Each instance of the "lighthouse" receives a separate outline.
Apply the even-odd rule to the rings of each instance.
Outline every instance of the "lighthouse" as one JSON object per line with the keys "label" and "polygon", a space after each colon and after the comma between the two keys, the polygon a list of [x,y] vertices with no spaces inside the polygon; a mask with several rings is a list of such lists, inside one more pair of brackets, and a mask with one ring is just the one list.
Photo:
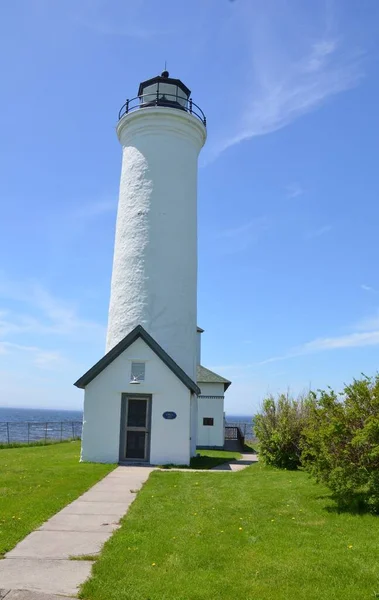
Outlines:
{"label": "lighthouse", "polygon": [[191,456],[195,455],[198,433],[198,401],[201,391],[196,382],[199,364],[197,314],[197,183],[198,157],[206,139],[206,117],[192,99],[190,90],[181,80],[170,77],[165,70],[158,76],[141,83],[136,97],[126,101],[120,111],[116,131],[122,150],[122,159],[105,355],[74,384],[85,391],[81,460],[100,462],[132,462],[189,464]]}
{"label": "lighthouse", "polygon": [[138,325],[142,326],[182,369],[196,382],[197,349],[197,178],[199,153],[206,140],[206,118],[190,97],[191,92],[182,81],[170,77],[166,70],[161,75],[140,83],[137,98],[126,101],[120,112],[116,131],[122,150],[122,160],[106,346],[107,353]]}

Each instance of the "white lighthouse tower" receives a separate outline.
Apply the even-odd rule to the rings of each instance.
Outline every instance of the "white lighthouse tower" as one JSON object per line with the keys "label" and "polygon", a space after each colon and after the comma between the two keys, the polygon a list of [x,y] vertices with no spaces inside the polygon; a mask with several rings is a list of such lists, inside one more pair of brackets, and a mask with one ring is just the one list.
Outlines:
{"label": "white lighthouse tower", "polygon": [[191,378],[196,382],[197,312],[197,182],[198,156],[206,138],[205,116],[189,97],[191,92],[180,80],[171,78],[166,70],[161,75],[140,84],[138,98],[133,101],[127,101],[120,113],[117,134],[122,147],[122,162],[107,337],[107,352],[138,325],[142,326]]}
{"label": "white lighthouse tower", "polygon": [[[198,360],[197,333],[197,174],[199,153],[206,140],[206,121],[203,113],[190,97],[190,91],[180,80],[171,78],[165,70],[161,75],[141,83],[136,98],[126,102],[120,111],[117,132],[122,148],[122,163],[107,334],[106,354],[74,384],[85,390],[82,447],[82,460],[105,462],[141,461],[156,464],[172,463],[187,464],[196,452],[198,424],[198,396],[202,393],[197,384]],[[222,409],[224,396],[218,406]]]}

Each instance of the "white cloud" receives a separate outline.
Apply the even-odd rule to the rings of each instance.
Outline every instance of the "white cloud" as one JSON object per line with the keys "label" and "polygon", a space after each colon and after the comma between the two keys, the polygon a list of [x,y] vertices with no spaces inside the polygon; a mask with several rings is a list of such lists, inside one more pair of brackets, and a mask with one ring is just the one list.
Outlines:
{"label": "white cloud", "polygon": [[361,289],[368,292],[372,292],[376,293],[376,290],[372,287],[365,284],[361,284]]}
{"label": "white cloud", "polygon": [[342,336],[316,339],[303,345],[300,349],[301,353],[304,354],[326,350],[330,350],[334,349],[343,348],[361,347],[379,344],[379,330],[375,331],[369,331],[358,333],[353,333]]}
{"label": "white cloud", "polygon": [[265,216],[261,217],[258,217],[230,228],[220,231],[215,234],[215,239],[219,240],[219,247],[223,254],[229,254],[246,250],[250,245],[257,242],[270,227],[269,219]]}
{"label": "white cloud", "polygon": [[379,312],[378,310],[375,314],[360,320],[355,324],[354,329],[361,332],[364,331],[370,331],[379,330]]}
{"label": "white cloud", "polygon": [[324,235],[328,233],[332,230],[332,226],[330,225],[325,225],[315,230],[309,232],[305,234],[306,239],[311,239],[319,237]]}
{"label": "white cloud", "polygon": [[[311,11],[294,15],[291,3],[257,3],[249,15],[249,31],[247,44],[250,48],[251,63],[247,73],[246,81],[240,84],[244,92],[238,95],[245,101],[238,106],[232,115],[228,133],[217,139],[212,150],[213,158],[226,149],[244,140],[274,132],[288,125],[300,117],[318,108],[333,96],[357,86],[363,77],[362,51],[356,49],[351,40],[345,40],[331,27],[326,13],[321,19],[322,23],[318,27],[312,20]],[[241,19],[247,20],[245,12],[241,10]],[[239,24],[243,32],[243,24]]]}
{"label": "white cloud", "polygon": [[369,319],[363,320],[354,327],[357,331],[340,336],[317,338],[290,350],[285,354],[272,357],[259,362],[258,365],[264,365],[310,354],[326,351],[340,349],[374,346],[379,345],[379,315]]}
{"label": "white cloud", "polygon": [[300,196],[304,194],[306,192],[305,191],[302,186],[299,182],[293,182],[286,187],[286,197],[289,198],[295,198]]}
{"label": "white cloud", "polygon": [[7,355],[5,354],[19,353],[26,353],[30,356],[33,365],[41,369],[58,369],[63,367],[67,362],[65,358],[57,351],[49,351],[36,346],[31,346],[9,342],[0,341],[0,354]]}
{"label": "white cloud", "polygon": [[83,26],[100,35],[128,37],[138,39],[142,41],[154,37],[162,37],[174,33],[175,29],[167,27],[167,19],[164,11],[162,11],[161,20],[162,22],[158,24],[155,17],[154,22],[150,18],[151,10],[147,7],[145,2],[138,0],[126,3],[121,1],[114,2],[113,10],[110,10],[110,6],[107,0],[82,0],[80,3],[76,2],[76,10],[75,19]]}
{"label": "white cloud", "polygon": [[55,297],[51,293],[38,283],[28,281],[18,282],[7,280],[4,275],[0,275],[0,300],[16,301],[17,305],[22,304],[24,312],[15,312],[15,310],[0,310],[0,335],[4,338],[14,335],[25,333],[32,333],[36,335],[58,335],[83,340],[97,339],[101,335],[105,335],[105,329],[103,325],[81,318],[74,306]]}
{"label": "white cloud", "polygon": [[116,211],[117,207],[117,198],[110,198],[107,199],[96,201],[82,205],[72,212],[71,218],[75,218],[84,219],[97,217],[108,213],[112,213]]}

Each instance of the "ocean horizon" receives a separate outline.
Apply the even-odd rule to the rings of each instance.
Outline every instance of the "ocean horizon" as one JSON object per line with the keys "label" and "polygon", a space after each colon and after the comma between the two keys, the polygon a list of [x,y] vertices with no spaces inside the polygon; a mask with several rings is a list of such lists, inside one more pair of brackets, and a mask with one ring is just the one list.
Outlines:
{"label": "ocean horizon", "polygon": [[[27,408],[0,407],[0,443],[6,442],[10,434],[10,440],[17,441],[22,441],[26,439],[34,439],[53,438],[57,436],[70,437],[80,437],[81,433],[81,425],[83,418],[83,411],[79,410],[61,409]],[[226,423],[240,425],[240,426],[246,438],[253,438],[253,417],[248,415],[225,414]]]}

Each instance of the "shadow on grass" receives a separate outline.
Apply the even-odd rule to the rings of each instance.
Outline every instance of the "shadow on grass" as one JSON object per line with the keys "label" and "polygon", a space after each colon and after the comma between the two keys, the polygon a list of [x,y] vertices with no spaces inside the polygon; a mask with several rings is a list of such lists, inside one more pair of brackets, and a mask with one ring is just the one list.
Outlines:
{"label": "shadow on grass", "polygon": [[214,457],[206,456],[197,456],[191,458],[190,465],[180,465],[170,464],[160,465],[160,468],[165,469],[185,469],[189,470],[194,469],[201,469],[208,470],[225,463],[234,460],[229,458]]}
{"label": "shadow on grass", "polygon": [[361,515],[370,514],[374,516],[379,516],[378,512],[368,501],[367,495],[363,493],[352,494],[349,498],[342,499],[332,493],[315,496],[315,500],[329,501],[331,503],[324,506],[323,509],[330,514],[342,514]]}
{"label": "shadow on grass", "polygon": [[259,452],[257,444],[250,444],[245,442],[242,447],[242,451],[243,453],[247,453],[258,454]]}
{"label": "shadow on grass", "polygon": [[335,495],[331,494],[328,498],[335,504],[324,507],[324,510],[330,514],[341,514],[345,513],[353,515],[361,515],[370,514],[374,516],[378,516],[378,511],[373,506],[369,504],[367,496],[361,493],[356,493],[346,500],[342,500]]}

